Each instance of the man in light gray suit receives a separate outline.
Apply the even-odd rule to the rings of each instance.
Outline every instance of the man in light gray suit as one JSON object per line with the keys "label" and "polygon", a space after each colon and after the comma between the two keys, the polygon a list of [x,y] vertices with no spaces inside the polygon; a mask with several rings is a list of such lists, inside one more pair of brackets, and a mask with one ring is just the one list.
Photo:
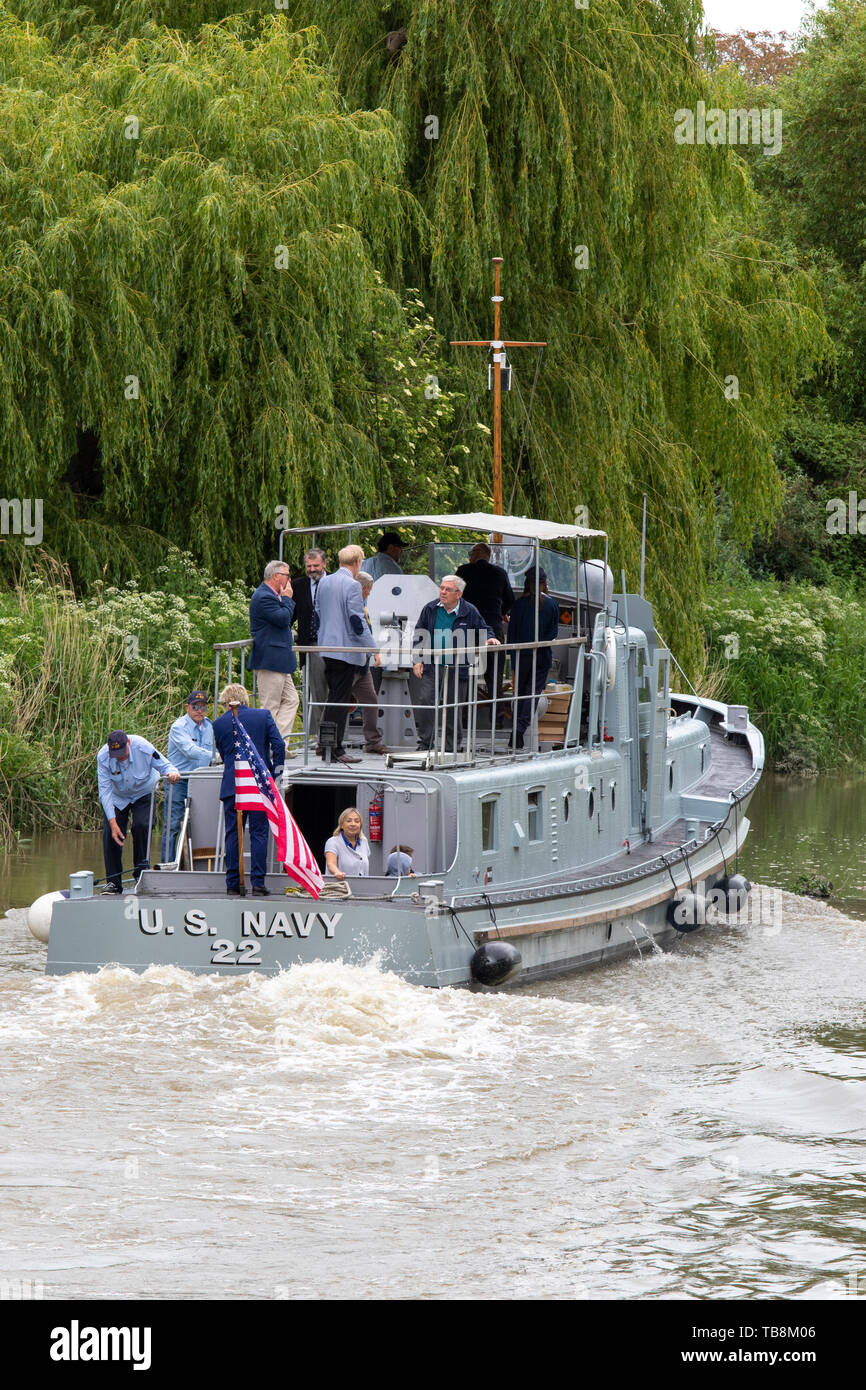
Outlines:
{"label": "man in light gray suit", "polygon": [[[328,703],[322,717],[322,723],[331,722],[336,726],[336,742],[332,755],[333,760],[351,764],[362,760],[347,753],[342,745],[354,679],[377,649],[365,617],[363,595],[357,579],[364,561],[364,552],[359,545],[348,545],[338,552],[339,569],[333,574],[325,575],[318,586],[317,603],[319,618],[318,645],[321,651],[328,680]],[[328,652],[328,647],[347,647],[355,650]]]}

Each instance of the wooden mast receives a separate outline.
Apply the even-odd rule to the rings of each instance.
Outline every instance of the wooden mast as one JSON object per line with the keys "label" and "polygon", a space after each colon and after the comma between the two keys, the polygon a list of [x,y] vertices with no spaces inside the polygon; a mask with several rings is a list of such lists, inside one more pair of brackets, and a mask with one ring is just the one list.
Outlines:
{"label": "wooden mast", "polygon": [[[450,345],[484,347],[493,352],[493,510],[496,515],[503,515],[502,450],[501,410],[502,400],[502,375],[507,365],[505,348],[546,347],[547,343],[515,340],[502,341],[501,336],[501,306],[503,299],[500,289],[500,268],[503,262],[503,257],[492,257],[494,268],[494,338],[490,340],[466,340],[452,341]],[[497,534],[494,538],[495,543],[501,543],[501,536]]]}

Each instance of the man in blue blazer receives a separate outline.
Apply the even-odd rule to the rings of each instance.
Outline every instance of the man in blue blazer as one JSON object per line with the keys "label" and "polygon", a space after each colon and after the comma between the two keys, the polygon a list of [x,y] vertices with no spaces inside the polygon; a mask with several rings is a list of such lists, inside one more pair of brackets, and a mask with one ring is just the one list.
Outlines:
{"label": "man in blue blazer", "polygon": [[298,664],[292,641],[291,625],[295,607],[288,564],[281,561],[272,561],[265,567],[263,582],[255,591],[250,602],[250,632],[254,642],[249,667],[256,671],[260,704],[272,713],[283,740],[287,741],[292,731],[300,699],[291,676]]}
{"label": "man in blue blazer", "polygon": [[[235,716],[240,721],[272,775],[276,777],[285,763],[285,745],[270,710],[249,708],[248,693],[241,684],[229,684],[220,693],[219,700],[227,711],[213,723],[214,745],[222,757],[224,768],[220,792],[225,818],[225,853],[227,893],[231,896],[240,896],[239,855],[235,801],[235,753],[234,726]],[[244,824],[249,819],[252,892],[257,896],[270,894],[264,882],[266,869],[269,832],[268,818],[264,812],[244,812]]]}

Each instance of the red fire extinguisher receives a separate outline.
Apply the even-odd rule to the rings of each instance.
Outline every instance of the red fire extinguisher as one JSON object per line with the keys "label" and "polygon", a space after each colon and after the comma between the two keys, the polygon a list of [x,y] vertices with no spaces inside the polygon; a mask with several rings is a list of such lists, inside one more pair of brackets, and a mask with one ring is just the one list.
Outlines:
{"label": "red fire extinguisher", "polygon": [[368,816],[369,834],[370,843],[381,843],[383,836],[383,797],[381,792],[377,792],[370,803]]}

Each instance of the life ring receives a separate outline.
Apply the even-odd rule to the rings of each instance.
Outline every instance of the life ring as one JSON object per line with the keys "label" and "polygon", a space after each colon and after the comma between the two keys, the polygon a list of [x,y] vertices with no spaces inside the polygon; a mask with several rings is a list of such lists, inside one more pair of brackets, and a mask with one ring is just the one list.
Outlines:
{"label": "life ring", "polygon": [[605,630],[605,655],[607,671],[606,689],[610,691],[614,687],[616,676],[617,652],[616,641],[613,629],[608,626]]}

